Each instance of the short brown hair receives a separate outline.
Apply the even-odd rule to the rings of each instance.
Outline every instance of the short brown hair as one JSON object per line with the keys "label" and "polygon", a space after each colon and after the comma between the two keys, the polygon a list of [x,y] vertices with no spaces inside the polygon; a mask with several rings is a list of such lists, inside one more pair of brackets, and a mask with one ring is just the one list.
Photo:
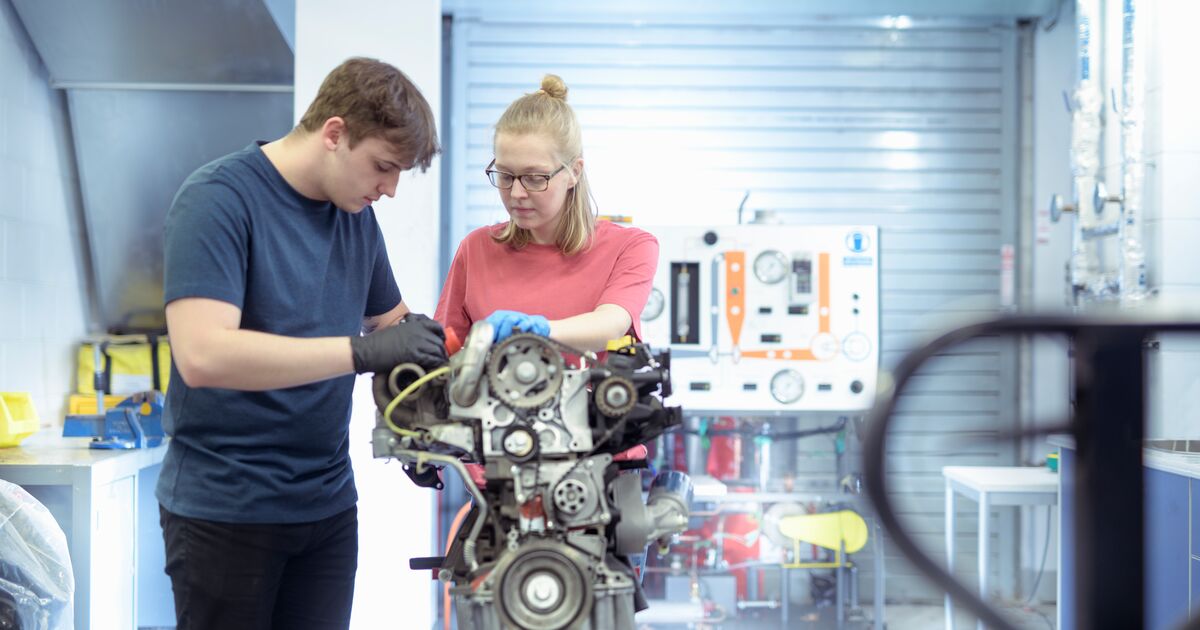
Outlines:
{"label": "short brown hair", "polygon": [[322,83],[315,98],[298,124],[307,132],[317,132],[330,117],[341,117],[345,122],[350,148],[366,137],[377,137],[389,143],[401,154],[412,159],[414,167],[425,171],[440,151],[434,117],[431,108],[419,90],[405,74],[390,64],[371,58],[355,57],[347,60],[330,72]]}

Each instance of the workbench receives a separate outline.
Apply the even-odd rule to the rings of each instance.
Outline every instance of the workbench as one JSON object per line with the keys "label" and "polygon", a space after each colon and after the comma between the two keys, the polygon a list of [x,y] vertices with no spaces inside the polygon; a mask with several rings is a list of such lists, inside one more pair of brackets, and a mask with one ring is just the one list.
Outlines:
{"label": "workbench", "polygon": [[154,490],[167,445],[144,449],[118,450],[90,449],[88,438],[64,438],[45,428],[16,447],[0,449],[0,478],[21,486],[46,506],[66,534],[75,581],[74,616],[76,630],[134,630],[148,622],[161,623],[145,617],[164,617],[163,610],[171,611],[170,625],[174,625],[171,586],[163,571],[164,554]]}

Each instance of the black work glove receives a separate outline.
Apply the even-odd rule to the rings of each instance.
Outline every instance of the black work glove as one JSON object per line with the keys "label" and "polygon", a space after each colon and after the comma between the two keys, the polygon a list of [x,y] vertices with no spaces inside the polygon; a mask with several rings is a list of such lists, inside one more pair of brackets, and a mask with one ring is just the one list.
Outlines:
{"label": "black work glove", "polygon": [[440,324],[424,315],[410,313],[393,326],[379,329],[367,335],[350,338],[353,362],[356,373],[374,372],[385,373],[402,363],[414,363],[426,368],[441,366],[449,360],[445,346],[445,334]]}

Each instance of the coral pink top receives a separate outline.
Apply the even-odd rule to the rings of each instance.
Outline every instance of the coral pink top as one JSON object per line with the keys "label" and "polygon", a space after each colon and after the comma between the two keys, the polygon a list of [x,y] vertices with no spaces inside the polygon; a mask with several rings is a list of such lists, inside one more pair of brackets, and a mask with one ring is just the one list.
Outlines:
{"label": "coral pink top", "polygon": [[657,266],[658,242],[654,236],[637,228],[619,226],[606,221],[598,221],[591,247],[571,256],[564,255],[555,245],[529,244],[519,250],[496,242],[490,237],[504,226],[500,224],[475,229],[461,242],[444,285],[434,317],[464,340],[472,324],[500,309],[542,315],[554,321],[590,312],[602,304],[613,304],[626,309],[632,320],[631,333],[640,340],[640,316],[648,298]]}

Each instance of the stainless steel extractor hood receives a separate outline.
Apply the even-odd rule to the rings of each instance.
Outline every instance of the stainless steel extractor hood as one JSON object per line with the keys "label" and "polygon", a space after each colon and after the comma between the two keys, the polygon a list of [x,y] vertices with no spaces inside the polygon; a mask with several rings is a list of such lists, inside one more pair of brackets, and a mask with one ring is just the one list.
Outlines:
{"label": "stainless steel extractor hood", "polygon": [[289,0],[88,0],[11,0],[50,75],[51,86],[66,90],[92,274],[94,329],[115,332],[165,330],[162,297],[162,220],[179,185],[194,168],[258,139],[275,139],[291,129],[292,111],[294,4]]}

